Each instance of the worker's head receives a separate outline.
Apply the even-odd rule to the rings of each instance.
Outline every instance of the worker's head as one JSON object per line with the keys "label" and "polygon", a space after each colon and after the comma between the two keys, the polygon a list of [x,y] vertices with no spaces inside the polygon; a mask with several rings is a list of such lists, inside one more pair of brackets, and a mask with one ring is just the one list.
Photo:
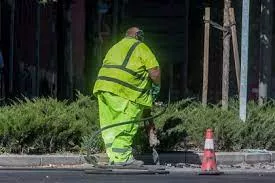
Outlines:
{"label": "worker's head", "polygon": [[127,38],[128,37],[132,37],[140,41],[143,41],[144,39],[144,34],[142,30],[136,27],[132,27],[128,29],[126,33]]}

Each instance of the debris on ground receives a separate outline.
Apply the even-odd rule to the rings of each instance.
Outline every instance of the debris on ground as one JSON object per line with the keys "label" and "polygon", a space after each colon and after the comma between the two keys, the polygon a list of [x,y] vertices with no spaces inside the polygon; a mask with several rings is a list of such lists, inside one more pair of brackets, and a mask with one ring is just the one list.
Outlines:
{"label": "debris on ground", "polygon": [[[250,164],[244,163],[233,165],[218,165],[218,169],[238,169],[242,170],[247,169],[251,169],[272,170],[274,169],[275,171],[275,162],[271,163],[262,163]],[[174,165],[174,166],[170,164],[166,164],[167,167],[185,168],[191,168],[196,169],[201,167],[201,166],[197,164],[179,163],[178,163]]]}

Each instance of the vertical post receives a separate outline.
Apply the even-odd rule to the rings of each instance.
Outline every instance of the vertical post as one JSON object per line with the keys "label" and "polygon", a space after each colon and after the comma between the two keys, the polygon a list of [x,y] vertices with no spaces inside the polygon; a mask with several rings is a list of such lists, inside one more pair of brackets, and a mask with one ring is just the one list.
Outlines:
{"label": "vertical post", "polygon": [[64,90],[65,86],[65,72],[64,49],[64,26],[64,19],[63,15],[64,9],[64,2],[62,1],[57,1],[57,18],[56,22],[57,40],[57,95],[59,99],[63,99],[65,98],[65,94]]}
{"label": "vertical post", "polygon": [[232,8],[229,9],[230,18],[231,30],[232,36],[233,52],[234,54],[235,68],[237,82],[238,92],[239,94],[240,88],[240,65],[239,52],[238,47],[237,34],[236,25],[234,9]]}
{"label": "vertical post", "polygon": [[57,91],[58,97],[61,99],[65,99],[72,98],[73,96],[73,79],[72,52],[72,0],[67,0],[69,1],[58,1],[57,4],[57,23],[56,23],[58,35],[57,48],[58,51],[57,56],[58,68],[57,75],[58,73],[57,80],[58,89]]}
{"label": "vertical post", "polygon": [[184,38],[185,38],[184,48],[185,52],[183,66],[183,75],[182,73],[183,79],[183,96],[187,94],[188,84],[188,73],[189,51],[189,10],[190,4],[189,0],[185,0],[185,30],[185,34]]}
{"label": "vertical post", "polygon": [[[0,1],[0,40],[2,43],[2,1]],[[1,103],[1,99],[3,96],[3,86],[4,88],[3,80],[3,76],[1,72],[0,74],[0,105]],[[4,48],[0,48],[2,49]],[[4,50],[0,50],[2,51]]]}
{"label": "vertical post", "polygon": [[[222,85],[222,108],[225,110],[229,109],[228,108],[228,103],[229,85],[229,69],[230,51],[230,36],[229,32],[224,32],[223,37],[223,66]],[[231,0],[224,0],[224,28],[229,29],[230,24],[229,17],[229,9],[231,6]]]}
{"label": "vertical post", "polygon": [[243,0],[242,19],[242,38],[241,45],[242,43],[241,52],[241,71],[240,90],[240,118],[244,123],[246,120],[247,100],[247,88],[248,68],[248,59],[249,39],[249,18],[250,4],[250,0]]}
{"label": "vertical post", "polygon": [[96,43],[97,45],[97,49],[98,49],[96,54],[97,56],[97,65],[101,65],[98,63],[101,63],[102,57],[102,46],[103,42],[102,35],[101,36],[102,29],[101,24],[102,26],[103,13],[101,13],[99,7],[97,9],[97,24],[96,22],[97,28],[97,39]]}
{"label": "vertical post", "polygon": [[65,7],[64,16],[65,28],[64,26],[65,32],[65,37],[64,54],[65,60],[64,58],[66,71],[67,78],[66,81],[67,79],[66,85],[67,83],[66,90],[66,97],[68,98],[72,98],[73,96],[73,72],[72,53],[72,0],[68,0],[70,1],[65,2]]}
{"label": "vertical post", "polygon": [[271,76],[272,70],[271,72],[272,66],[272,40],[273,8],[273,1],[271,0],[262,0],[261,3],[261,11],[260,42],[260,63],[259,84],[259,105],[263,105],[267,98],[270,97],[271,91]]}
{"label": "vertical post", "polygon": [[0,39],[2,42],[2,1],[0,1]]}
{"label": "vertical post", "polygon": [[35,43],[36,47],[35,48],[35,53],[36,69],[36,94],[35,94],[38,98],[40,91],[39,93],[40,87],[40,16],[41,18],[40,11],[40,1],[38,0],[36,2],[36,26]]}
{"label": "vertical post", "polygon": [[204,42],[204,58],[203,75],[203,88],[202,99],[202,103],[205,107],[207,105],[207,101],[208,85],[208,81],[209,63],[209,46],[210,28],[210,8],[208,7],[206,8],[205,9],[205,18],[204,16],[205,21],[205,25]]}
{"label": "vertical post", "polygon": [[50,62],[50,67],[52,74],[51,79],[50,92],[50,96],[53,97],[57,97],[56,92],[57,91],[56,86],[57,86],[56,79],[56,75],[55,66],[57,66],[56,61],[57,63],[57,40],[55,39],[56,37],[56,17],[52,15],[54,15],[54,3],[52,2],[50,2],[50,20],[51,40],[51,46],[50,55],[51,53]]}
{"label": "vertical post", "polygon": [[171,92],[170,95],[172,96],[170,96],[173,100],[174,96],[174,92],[173,94],[174,88],[174,73],[173,75],[174,71],[174,64],[170,64],[169,67],[169,92]]}
{"label": "vertical post", "polygon": [[118,29],[118,22],[119,6],[119,0],[113,0],[113,18],[112,33],[112,40],[114,44],[117,40],[118,32],[117,27]]}
{"label": "vertical post", "polygon": [[15,0],[11,0],[10,2],[11,8],[11,17],[10,21],[11,19],[10,26],[10,46],[9,63],[9,94],[12,94],[13,90],[13,69],[14,63],[13,65],[14,59],[14,29],[15,13]]}
{"label": "vertical post", "polygon": [[[3,75],[0,71],[0,105],[1,103],[1,98],[4,97],[4,82]],[[2,1],[0,1],[0,40],[2,45],[0,46],[3,46],[2,39]],[[0,48],[2,49],[4,48]],[[0,50],[2,51],[4,50]]]}

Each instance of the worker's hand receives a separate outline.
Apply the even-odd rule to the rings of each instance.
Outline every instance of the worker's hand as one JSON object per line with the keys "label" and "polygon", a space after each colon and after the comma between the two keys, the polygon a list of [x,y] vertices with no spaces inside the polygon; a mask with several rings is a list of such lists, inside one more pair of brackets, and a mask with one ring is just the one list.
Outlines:
{"label": "worker's hand", "polygon": [[155,147],[159,145],[160,143],[160,142],[157,137],[157,131],[153,122],[149,123],[147,127],[147,131],[149,138],[149,143],[150,147]]}
{"label": "worker's hand", "polygon": [[155,84],[160,85],[161,83],[161,72],[159,67],[154,67],[156,68],[149,69],[148,72],[149,72],[149,76],[153,82]]}
{"label": "worker's hand", "polygon": [[[146,121],[145,124],[146,132],[149,139],[149,143],[150,147],[156,147],[160,143],[157,137],[157,131],[155,125],[153,121],[153,119]],[[151,109],[145,109],[143,113],[143,117],[148,118],[146,117],[150,117],[152,116],[151,113]]]}

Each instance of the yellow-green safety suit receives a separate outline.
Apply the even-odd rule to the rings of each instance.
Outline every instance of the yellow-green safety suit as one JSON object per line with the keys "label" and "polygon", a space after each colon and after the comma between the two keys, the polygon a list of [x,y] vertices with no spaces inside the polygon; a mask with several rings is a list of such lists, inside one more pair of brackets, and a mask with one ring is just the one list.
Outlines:
{"label": "yellow-green safety suit", "polygon": [[[144,108],[152,106],[152,98],[151,91],[152,83],[149,75],[148,70],[159,66],[155,56],[151,51],[144,43],[140,42],[133,38],[126,37],[112,47],[108,52],[104,59],[103,64],[99,72],[97,80],[94,87],[93,93],[98,98],[100,122],[101,128],[108,126],[115,123],[132,120],[136,120],[140,119]],[[102,132],[102,136],[105,144],[107,154],[111,162],[116,163],[123,163],[133,158],[131,147],[134,135],[137,133],[138,125],[139,124],[135,123],[111,128]]]}

